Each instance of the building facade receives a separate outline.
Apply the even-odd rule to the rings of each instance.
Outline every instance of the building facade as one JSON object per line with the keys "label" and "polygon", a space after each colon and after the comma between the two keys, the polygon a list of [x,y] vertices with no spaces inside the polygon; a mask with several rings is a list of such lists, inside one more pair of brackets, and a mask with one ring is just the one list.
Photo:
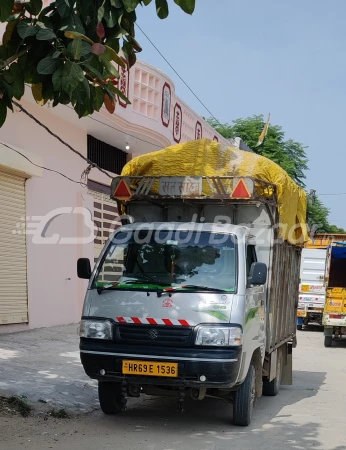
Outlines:
{"label": "building facade", "polygon": [[[112,116],[104,109],[90,117],[79,119],[70,106],[60,106],[53,108],[51,104],[41,107],[34,102],[29,87],[21,102],[24,108],[49,130],[45,129],[19,110],[10,115],[0,132],[0,333],[79,322],[87,282],[76,277],[76,262],[79,257],[87,257],[94,262],[110,234],[118,225],[116,203],[110,200],[109,192],[110,178],[94,168],[84,173],[89,165],[69,148],[56,139],[55,134],[77,151],[104,169],[112,176],[119,173],[126,162],[134,156],[158,150],[173,144],[206,137],[230,145],[176,94],[174,83],[168,76],[146,63],[138,62],[130,71],[119,67],[120,76],[119,87],[132,102],[128,106],[119,98],[115,112]],[[234,145],[241,147],[239,140]]]}

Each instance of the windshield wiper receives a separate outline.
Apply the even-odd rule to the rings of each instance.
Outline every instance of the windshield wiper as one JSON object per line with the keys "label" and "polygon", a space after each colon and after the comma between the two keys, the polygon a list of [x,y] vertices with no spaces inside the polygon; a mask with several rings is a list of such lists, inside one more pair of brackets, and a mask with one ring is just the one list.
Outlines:
{"label": "windshield wiper", "polygon": [[182,288],[193,289],[199,289],[207,291],[222,292],[226,292],[225,290],[221,289],[204,286],[194,285],[183,285]]}
{"label": "windshield wiper", "polygon": [[166,288],[161,291],[158,291],[158,296],[160,297],[163,293],[167,293],[169,294],[177,292],[181,292],[184,289],[198,289],[202,291],[218,292],[222,292],[223,293],[228,291],[226,291],[221,289],[203,286],[195,285],[183,285],[175,287],[170,287]]}
{"label": "windshield wiper", "polygon": [[227,292],[225,290],[211,287],[206,286],[194,285],[184,285],[183,288],[192,289],[199,289],[207,291],[223,292]]}
{"label": "windshield wiper", "polygon": [[[119,289],[119,285],[126,285],[124,284],[131,285],[143,285],[144,283],[143,281],[139,280],[125,280],[125,281],[113,283],[113,284],[100,287],[97,288],[97,292],[100,294],[102,292],[106,290],[114,290]],[[153,282],[147,283],[150,284],[158,286],[163,287],[167,286],[167,284],[163,284],[155,281]]]}

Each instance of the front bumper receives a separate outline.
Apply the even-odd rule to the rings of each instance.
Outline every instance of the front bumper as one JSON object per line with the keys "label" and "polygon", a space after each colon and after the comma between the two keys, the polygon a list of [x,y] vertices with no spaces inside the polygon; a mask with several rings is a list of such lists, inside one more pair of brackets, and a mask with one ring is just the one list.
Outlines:
{"label": "front bumper", "polygon": [[[85,371],[89,377],[97,380],[119,382],[124,380],[129,383],[145,385],[180,386],[183,382],[186,387],[229,388],[236,384],[241,362],[242,348],[217,349],[213,348],[203,349],[195,348],[176,348],[145,346],[121,345],[112,342],[81,339],[80,344],[81,361]],[[175,378],[129,375],[122,375],[122,360],[137,360],[159,362],[177,362],[179,376]],[[203,382],[198,379],[203,374],[207,380]],[[100,374],[101,369],[105,370],[105,376]]]}

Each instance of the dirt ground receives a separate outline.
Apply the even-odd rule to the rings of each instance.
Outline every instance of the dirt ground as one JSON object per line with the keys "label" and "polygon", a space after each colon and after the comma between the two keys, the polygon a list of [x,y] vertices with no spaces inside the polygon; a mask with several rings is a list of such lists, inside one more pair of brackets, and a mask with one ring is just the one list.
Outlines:
{"label": "dirt ground", "polygon": [[140,447],[144,450],[179,450],[183,449],[202,450],[245,450],[249,449],[290,450],[312,449],[317,450],[346,450],[346,430],[344,416],[346,397],[346,343],[340,343],[329,349],[323,348],[323,333],[315,331],[303,331],[298,334],[298,346],[295,350],[294,363],[294,386],[284,387],[276,398],[261,398],[256,406],[252,423],[248,428],[238,428],[231,425],[232,409],[228,403],[214,399],[207,399],[201,402],[187,401],[185,414],[177,413],[177,403],[175,399],[161,399],[149,397],[129,400],[127,411],[117,416],[104,416],[99,410],[65,419],[54,418],[46,410],[37,415],[38,407],[34,416],[24,418],[12,411],[4,410],[4,405],[0,410],[0,449],[13,450],[23,449],[34,450],[54,449],[59,450],[119,449],[132,450]]}

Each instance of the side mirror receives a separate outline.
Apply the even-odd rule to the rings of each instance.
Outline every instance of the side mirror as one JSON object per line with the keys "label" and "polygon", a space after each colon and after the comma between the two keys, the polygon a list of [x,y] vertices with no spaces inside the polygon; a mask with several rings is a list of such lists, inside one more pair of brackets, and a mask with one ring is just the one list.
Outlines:
{"label": "side mirror", "polygon": [[79,258],[77,261],[77,274],[79,278],[86,279],[90,279],[92,271],[91,272],[91,267],[90,260],[87,258]]}
{"label": "side mirror", "polygon": [[249,276],[247,282],[248,280],[248,285],[263,285],[266,283],[267,279],[267,268],[266,264],[259,262],[253,262],[251,266]]}

